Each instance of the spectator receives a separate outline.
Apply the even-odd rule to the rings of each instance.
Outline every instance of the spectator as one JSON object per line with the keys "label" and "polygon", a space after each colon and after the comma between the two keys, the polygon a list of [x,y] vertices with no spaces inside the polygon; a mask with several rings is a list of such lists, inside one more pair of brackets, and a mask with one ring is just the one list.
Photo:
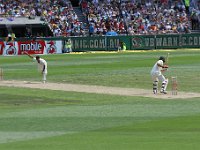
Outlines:
{"label": "spectator", "polygon": [[125,51],[126,49],[126,43],[122,41],[120,41],[119,44],[118,48],[118,52],[122,50]]}
{"label": "spectator", "polygon": [[14,41],[16,37],[15,38],[15,33],[11,32],[13,33],[8,33],[7,37],[6,38],[6,42],[13,42]]}
{"label": "spectator", "polygon": [[65,43],[64,53],[71,53],[72,51],[72,43],[70,39],[68,39]]}
{"label": "spectator", "polygon": [[89,34],[91,37],[94,33],[94,26],[91,22],[89,28]]}
{"label": "spectator", "polygon": [[108,30],[108,32],[106,34],[106,36],[117,36],[118,35],[116,31],[114,31],[112,29]]}

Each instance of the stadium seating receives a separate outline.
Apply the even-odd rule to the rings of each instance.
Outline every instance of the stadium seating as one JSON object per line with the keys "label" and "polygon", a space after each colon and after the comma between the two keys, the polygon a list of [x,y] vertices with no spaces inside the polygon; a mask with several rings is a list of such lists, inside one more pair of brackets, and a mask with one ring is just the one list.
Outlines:
{"label": "stadium seating", "polygon": [[84,10],[86,13],[90,26],[93,26],[94,29],[92,33],[90,31],[90,35],[105,35],[107,31],[113,30],[119,34],[125,34],[126,32],[124,25],[124,22],[122,17],[120,14],[120,3],[116,1],[100,1],[94,0],[96,1],[89,2],[87,3],[87,7],[85,7],[85,3],[87,2],[83,1]]}
{"label": "stadium seating", "polygon": [[[53,34],[53,36],[66,36],[73,35],[78,36],[82,34],[82,24],[78,21],[77,16],[74,12],[70,1],[66,0],[39,0],[41,1],[35,0],[18,0],[14,1],[10,0],[2,1],[2,2],[0,6],[0,24],[3,25],[16,26],[20,19],[18,18],[21,18],[21,23],[27,24],[31,24],[33,22],[40,25],[41,26],[46,24],[49,27]],[[41,34],[39,33],[30,33],[35,35],[36,36],[41,36]],[[39,31],[41,32],[44,30],[42,29]],[[30,19],[31,20],[33,21],[30,23]],[[18,36],[18,34],[15,35]],[[39,20],[37,19],[40,18]],[[50,35],[45,35],[48,36]]]}
{"label": "stadium seating", "polygon": [[123,34],[127,33],[128,35],[141,34],[164,34],[171,33],[169,34],[176,33],[190,33],[190,23],[188,18],[188,14],[186,12],[185,6],[182,0],[163,0],[159,1],[149,0],[144,1],[132,0],[127,0],[119,2],[114,0],[93,0],[92,2],[88,2],[87,13],[88,20],[94,27],[94,34],[99,34],[99,33],[103,34],[103,29],[107,30],[111,29],[115,31],[119,34]]}
{"label": "stadium seating", "polygon": [[[84,29],[88,27],[88,35],[106,35],[107,32],[114,32],[121,35],[155,34],[165,34],[190,33],[192,29],[199,29],[200,11],[199,12],[200,4],[200,0],[190,0],[191,5],[190,5],[188,13],[185,4],[185,0],[136,0],[80,0],[80,6],[83,14],[87,19],[87,25],[84,23],[79,21],[77,14],[75,12],[70,0],[1,0],[0,7],[0,26],[12,26],[18,24],[38,24],[38,26],[47,25],[52,34],[37,33],[44,31],[41,29],[31,33],[25,33],[29,35],[32,34],[35,36],[86,36],[87,34]],[[3,31],[0,36],[5,35]],[[33,28],[33,25],[28,27]]]}
{"label": "stadium seating", "polygon": [[189,11],[191,15],[191,28],[194,30],[199,30],[200,28],[200,24],[199,26],[200,20],[200,0],[190,0],[190,4]]}

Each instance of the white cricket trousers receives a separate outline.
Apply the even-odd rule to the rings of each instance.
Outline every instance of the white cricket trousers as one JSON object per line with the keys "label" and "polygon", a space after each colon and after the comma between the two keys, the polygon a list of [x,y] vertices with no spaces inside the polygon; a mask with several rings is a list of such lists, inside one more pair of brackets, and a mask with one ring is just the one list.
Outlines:
{"label": "white cricket trousers", "polygon": [[43,82],[46,82],[46,79],[47,73],[43,73]]}
{"label": "white cricket trousers", "polygon": [[152,80],[155,81],[159,81],[164,82],[166,80],[164,76],[165,75],[154,73],[156,74],[152,73],[151,76],[152,76]]}

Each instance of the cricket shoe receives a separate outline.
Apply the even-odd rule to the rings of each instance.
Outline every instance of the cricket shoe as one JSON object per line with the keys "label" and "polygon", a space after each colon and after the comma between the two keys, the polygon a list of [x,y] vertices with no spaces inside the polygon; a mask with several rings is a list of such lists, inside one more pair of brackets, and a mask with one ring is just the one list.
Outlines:
{"label": "cricket shoe", "polygon": [[157,90],[153,90],[153,93],[156,94],[157,94]]}
{"label": "cricket shoe", "polygon": [[167,91],[160,91],[160,93],[165,94],[167,94]]}

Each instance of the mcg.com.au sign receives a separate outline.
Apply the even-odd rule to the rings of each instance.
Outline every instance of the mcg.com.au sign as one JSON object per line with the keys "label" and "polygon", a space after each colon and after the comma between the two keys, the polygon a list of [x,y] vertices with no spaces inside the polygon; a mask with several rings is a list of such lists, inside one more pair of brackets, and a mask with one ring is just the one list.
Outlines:
{"label": "mcg.com.au sign", "polygon": [[129,49],[130,49],[130,37],[128,36],[100,36],[96,37],[73,37],[71,38],[72,42],[72,49],[75,51],[86,51],[105,50],[117,50],[120,42],[122,41],[126,43]]}

